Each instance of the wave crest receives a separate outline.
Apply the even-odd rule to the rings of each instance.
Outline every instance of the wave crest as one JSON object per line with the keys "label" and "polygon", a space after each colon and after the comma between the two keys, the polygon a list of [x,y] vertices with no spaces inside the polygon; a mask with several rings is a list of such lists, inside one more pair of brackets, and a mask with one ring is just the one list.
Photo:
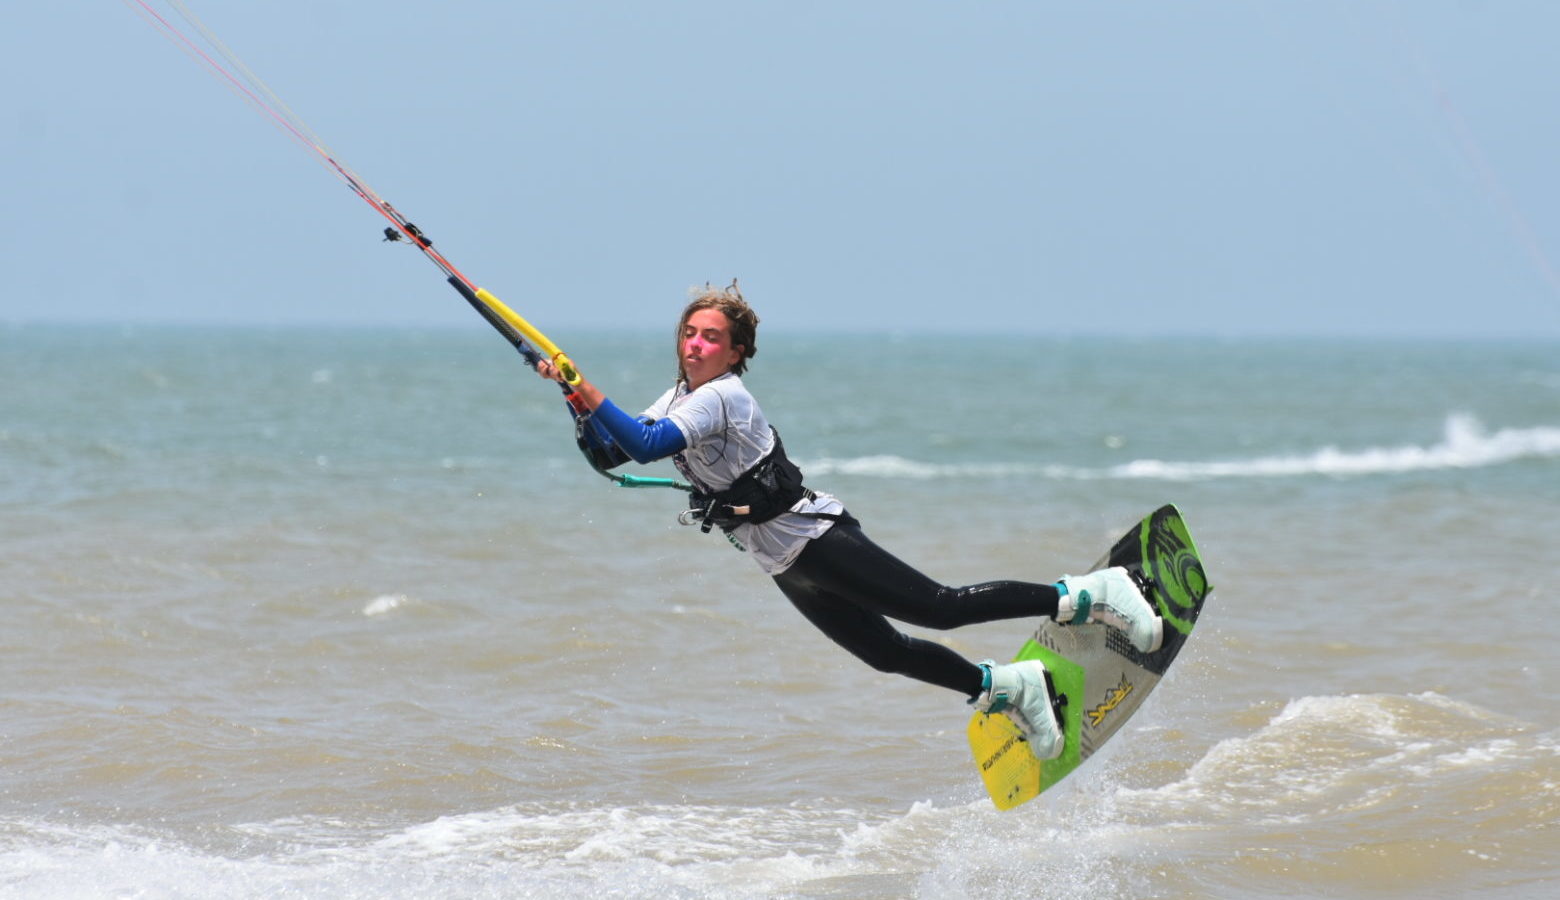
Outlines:
{"label": "wave crest", "polygon": [[1490,433],[1476,417],[1465,413],[1447,416],[1442,441],[1428,446],[1406,445],[1346,450],[1330,444],[1307,454],[1258,457],[1243,460],[1175,461],[1144,459],[1102,468],[1006,463],[960,464],[925,463],[891,455],[841,459],[824,458],[804,462],[804,470],[813,475],[837,474],[898,479],[1040,477],[1058,480],[1145,480],[1190,481],[1235,478],[1276,478],[1317,476],[1352,477],[1425,471],[1484,468],[1523,460],[1560,458],[1560,427],[1505,428]]}

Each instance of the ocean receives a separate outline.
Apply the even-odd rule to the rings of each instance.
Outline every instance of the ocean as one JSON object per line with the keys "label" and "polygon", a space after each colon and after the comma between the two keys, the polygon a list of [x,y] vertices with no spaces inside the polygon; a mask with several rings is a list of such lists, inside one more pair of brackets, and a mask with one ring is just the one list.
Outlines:
{"label": "ocean", "polygon": [[[968,755],[962,697],[868,669],[814,631],[750,561],[719,538],[677,525],[678,493],[614,488],[580,460],[560,396],[479,323],[457,331],[0,325],[0,898],[485,898],[1550,897],[1560,893],[1560,426],[1560,344],[1537,342],[1099,339],[765,333],[747,380],[814,487],[838,494],[877,542],[944,582],[1054,578],[1086,568],[1133,522],[1165,501],[1177,503],[1194,530],[1216,590],[1168,679],[1115,740],[1057,788],[1009,814],[990,806]],[[640,409],[668,384],[674,367],[669,334],[553,335],[622,407]],[[1003,622],[926,635],[975,658],[1011,656],[1033,623]]]}

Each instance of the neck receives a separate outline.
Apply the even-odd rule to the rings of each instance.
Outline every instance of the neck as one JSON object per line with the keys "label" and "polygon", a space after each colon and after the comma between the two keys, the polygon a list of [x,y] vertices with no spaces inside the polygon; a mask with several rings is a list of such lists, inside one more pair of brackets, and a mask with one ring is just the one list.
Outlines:
{"label": "neck", "polygon": [[730,369],[707,379],[700,381],[695,381],[689,378],[685,374],[682,380],[687,386],[687,388],[690,392],[729,374],[731,374]]}

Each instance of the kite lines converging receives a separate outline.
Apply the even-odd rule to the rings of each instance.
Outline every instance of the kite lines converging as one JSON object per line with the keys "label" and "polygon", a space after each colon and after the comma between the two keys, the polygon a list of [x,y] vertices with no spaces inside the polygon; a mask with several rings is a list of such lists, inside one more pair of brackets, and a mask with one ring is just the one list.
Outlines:
{"label": "kite lines converging", "polygon": [[[123,0],[156,29],[299,144],[390,224],[382,230],[386,241],[410,243],[441,270],[450,285],[535,368],[545,361],[553,365],[565,380],[560,383],[575,419],[578,439],[584,429],[598,429],[574,387],[582,380],[572,361],[553,342],[511,308],[466,276],[433,246],[432,240],[345,164],[319,137],[180,0],[162,0],[200,40],[195,40],[147,0]],[[585,456],[599,473],[623,487],[674,487],[686,490],[689,486],[674,480],[613,473],[603,469],[588,451]]]}

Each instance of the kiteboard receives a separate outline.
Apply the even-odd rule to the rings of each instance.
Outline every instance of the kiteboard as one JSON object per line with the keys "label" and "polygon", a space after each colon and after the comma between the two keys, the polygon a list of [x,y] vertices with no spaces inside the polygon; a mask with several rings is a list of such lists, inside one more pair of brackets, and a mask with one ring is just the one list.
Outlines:
{"label": "kiteboard", "polygon": [[1147,655],[1136,650],[1121,632],[1099,623],[1065,627],[1046,618],[1014,660],[1040,659],[1052,675],[1056,691],[1061,695],[1065,741],[1060,757],[1040,762],[1031,752],[1020,728],[1005,714],[976,713],[969,724],[968,735],[974,760],[994,805],[1006,811],[1035,797],[1067,776],[1107,741],[1132,717],[1175,659],[1195,625],[1211,587],[1186,524],[1174,505],[1166,505],[1145,518],[1123,537],[1089,571],[1122,565],[1138,577],[1147,597],[1165,619],[1164,641],[1160,649]]}

